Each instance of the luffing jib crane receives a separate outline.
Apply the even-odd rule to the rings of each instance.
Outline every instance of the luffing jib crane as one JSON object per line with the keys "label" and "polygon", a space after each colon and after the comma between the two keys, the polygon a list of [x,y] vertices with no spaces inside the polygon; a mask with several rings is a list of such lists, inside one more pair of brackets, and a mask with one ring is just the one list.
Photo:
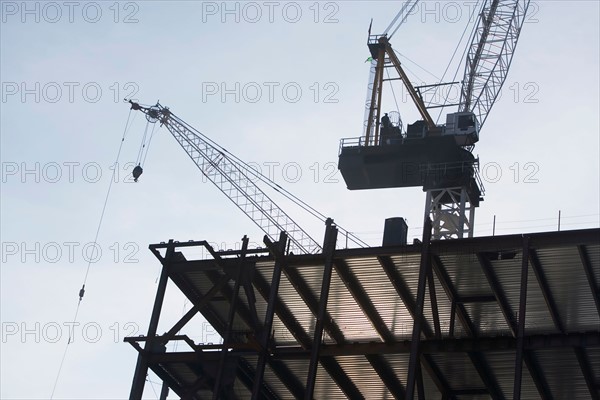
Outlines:
{"label": "luffing jib crane", "polygon": [[[529,5],[529,0],[495,0],[483,2],[467,51],[460,103],[456,104],[426,104],[422,94],[442,86],[456,84],[460,82],[442,83],[414,87],[407,76],[389,40],[419,2],[412,0],[405,3],[396,17],[382,35],[371,35],[370,27],[367,44],[371,55],[371,69],[363,135],[359,138],[341,139],[338,165],[349,190],[400,187],[422,187],[426,194],[425,217],[430,217],[433,222],[433,239],[460,238],[473,235],[474,211],[483,199],[484,189],[478,174],[478,160],[473,156],[472,151],[485,121],[504,84]],[[405,132],[398,112],[394,122],[386,113],[382,116],[382,102],[383,82],[401,80],[422,118],[407,127]],[[458,106],[458,110],[447,114],[445,124],[437,124],[428,112],[431,108]],[[389,69],[396,72],[397,77],[390,77]]]}
{"label": "luffing jib crane", "polygon": [[[327,218],[317,211],[233,155],[174,114],[167,108],[158,103],[153,106],[144,106],[130,100],[131,109],[140,111],[144,113],[149,123],[159,123],[166,127],[203,174],[262,230],[271,240],[276,241],[282,231],[286,231],[289,238],[289,246],[288,251],[297,254],[317,253],[321,251],[321,246],[285,212],[257,185],[255,181],[261,181],[301,206],[314,216],[326,222]],[[337,225],[338,230],[348,238],[348,240],[361,247],[367,244]],[[143,170],[139,165],[134,168],[133,175],[136,182]]]}

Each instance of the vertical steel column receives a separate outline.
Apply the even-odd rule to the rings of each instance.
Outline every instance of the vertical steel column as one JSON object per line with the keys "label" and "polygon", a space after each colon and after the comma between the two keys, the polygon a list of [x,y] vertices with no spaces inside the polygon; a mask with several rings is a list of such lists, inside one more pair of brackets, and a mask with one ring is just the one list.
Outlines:
{"label": "vertical steel column", "polygon": [[462,186],[460,192],[460,204],[459,209],[458,232],[458,239],[462,239],[464,235],[465,225],[465,218],[466,218],[465,214],[466,210],[467,192],[465,186]]}
{"label": "vertical steel column", "polygon": [[163,382],[160,395],[160,400],[167,400],[168,395],[169,393],[169,389],[168,385],[164,380]]}
{"label": "vertical steel column", "polygon": [[433,270],[429,269],[427,277],[429,290],[432,313],[434,325],[435,335],[436,339],[442,339],[441,329],[437,299],[434,279],[433,278]]}
{"label": "vertical steel column", "polygon": [[[272,250],[275,261],[269,295],[268,303],[263,326],[263,331],[260,340],[261,350],[257,364],[254,382],[252,392],[252,400],[258,400],[263,380],[266,362],[269,355],[269,348],[271,340],[271,332],[275,310],[275,304],[277,300],[280,281],[284,260],[284,254],[286,247],[288,237],[285,232],[281,232],[276,248]],[[264,240],[267,247],[271,248],[269,239],[265,235]]]}
{"label": "vertical steel column", "polygon": [[419,367],[420,353],[420,341],[425,295],[427,277],[431,268],[431,262],[429,253],[432,229],[432,222],[428,217],[425,221],[422,240],[422,250],[418,284],[416,305],[411,343],[411,349],[409,361],[409,365],[405,398],[408,400],[414,400],[415,384]]}
{"label": "vertical steel column", "polygon": [[[468,238],[472,238],[474,234],[475,218],[475,208],[474,204],[470,201],[469,202],[469,227]],[[494,233],[495,231],[495,216],[494,218]]]}
{"label": "vertical steel column", "polygon": [[377,145],[381,145],[380,125],[381,123],[381,98],[382,98],[385,62],[385,49],[380,48],[378,58],[378,62],[377,67],[379,70],[379,74],[377,77],[377,104],[375,125],[374,144]]}
{"label": "vertical steel column", "polygon": [[249,241],[246,235],[242,239],[242,248],[240,252],[239,267],[234,286],[231,303],[228,315],[228,319],[224,337],[223,340],[223,346],[213,389],[213,400],[218,400],[225,362],[227,357],[228,350],[227,346],[228,346],[235,317],[237,303],[239,294],[243,271],[246,253]]}
{"label": "vertical steel column", "polygon": [[321,291],[317,313],[317,318],[312,347],[307,382],[307,388],[305,394],[305,400],[312,400],[314,391],[321,344],[328,298],[333,267],[333,258],[335,250],[338,230],[329,217],[326,222],[326,229],[323,248],[323,253],[325,257],[325,261]]}
{"label": "vertical steel column", "polygon": [[418,396],[418,400],[426,400],[425,397],[425,393],[423,379],[422,369],[419,362],[418,362],[417,367],[417,386],[418,390],[417,391]]}
{"label": "vertical steel column", "polygon": [[425,208],[424,215],[424,220],[423,218],[424,224],[429,218],[434,220],[433,228],[434,228],[433,236],[436,238],[440,238],[440,224],[435,221],[437,214],[434,214],[434,210],[433,203],[435,197],[433,193],[434,189],[431,189],[426,192]]}
{"label": "vertical steel column", "polygon": [[[367,125],[365,133],[365,146],[369,146],[372,138],[374,145],[377,145],[378,134],[380,121],[379,120],[380,110],[381,106],[380,101],[380,95],[382,91],[384,62],[385,58],[385,48],[379,48],[377,62],[371,97],[371,101]],[[373,126],[373,122],[375,119],[375,125],[373,134],[373,138],[370,137]]]}
{"label": "vertical steel column", "polygon": [[527,289],[529,250],[529,236],[524,235],[523,240],[522,261],[520,294],[519,317],[517,335],[517,345],[516,352],[515,371],[513,395],[513,400],[520,400],[521,396],[522,371],[523,359],[523,354],[525,326]]}
{"label": "vertical steel column", "polygon": [[168,246],[163,261],[163,265],[159,281],[156,295],[147,335],[148,339],[145,343],[144,348],[144,352],[138,354],[134,376],[130,393],[130,400],[141,400],[143,394],[147,372],[148,372],[148,364],[146,359],[147,353],[151,350],[155,343],[152,339],[156,336],[156,332],[168,281],[168,274],[170,265],[174,251],[174,244],[173,240],[169,240]]}
{"label": "vertical steel column", "polygon": [[454,338],[455,323],[456,313],[456,307],[457,309],[456,300],[452,298],[451,305],[451,310],[449,326],[449,336],[450,338]]}

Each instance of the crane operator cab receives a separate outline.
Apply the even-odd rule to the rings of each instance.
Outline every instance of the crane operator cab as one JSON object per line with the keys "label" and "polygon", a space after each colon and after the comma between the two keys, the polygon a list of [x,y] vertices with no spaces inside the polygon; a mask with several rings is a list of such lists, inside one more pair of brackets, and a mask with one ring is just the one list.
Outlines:
{"label": "crane operator cab", "polygon": [[475,115],[473,112],[455,112],[447,115],[446,124],[442,126],[436,126],[435,129],[428,129],[426,122],[421,120],[407,126],[406,138],[420,138],[436,136],[451,136],[455,138],[455,141],[458,146],[469,146],[475,144],[478,140],[479,124]]}
{"label": "crane operator cab", "polygon": [[479,123],[474,113],[466,111],[468,112],[458,112],[447,114],[446,123],[441,135],[454,136],[458,146],[467,146],[472,145],[478,141]]}

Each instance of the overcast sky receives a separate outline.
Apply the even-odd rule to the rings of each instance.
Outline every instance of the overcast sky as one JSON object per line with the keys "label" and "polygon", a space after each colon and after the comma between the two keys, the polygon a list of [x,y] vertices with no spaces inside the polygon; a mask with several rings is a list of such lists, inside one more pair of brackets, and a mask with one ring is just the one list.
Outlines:
{"label": "overcast sky", "polygon": [[[1,2],[1,110],[2,220],[1,317],[2,325],[0,398],[5,399],[47,399],[51,395],[72,325],[73,335],[53,398],[86,399],[122,399],[128,396],[137,353],[122,337],[146,333],[160,266],[147,249],[148,244],[169,240],[207,239],[219,248],[235,248],[246,233],[255,246],[263,237],[253,223],[202,176],[164,127],[154,135],[139,183],[133,184],[129,175],[137,157],[145,124],[141,114],[134,120],[124,142],[98,240],[101,255],[91,265],[76,325],[71,324],[130,108],[121,99],[129,96],[149,105],[159,100],[177,115],[244,160],[252,163],[306,202],[373,245],[380,245],[385,217],[403,216],[408,219],[410,240],[420,235],[425,198],[421,188],[348,191],[337,169],[339,139],[361,135],[368,71],[366,38],[371,17],[374,33],[382,32],[403,4],[399,1],[261,2],[140,1],[136,2]],[[475,236],[491,235],[494,215],[497,219],[496,234],[556,230],[561,210],[561,230],[599,227],[599,6],[597,1],[533,1],[501,98],[490,114],[474,152],[480,159],[486,196],[476,214]],[[415,83],[434,83],[442,76],[466,26],[476,1],[424,1],[391,40]],[[159,332],[163,332],[189,307],[173,287],[169,287]],[[284,201],[281,206],[320,242],[325,226]],[[397,87],[399,107],[406,124],[418,117],[405,91]],[[210,327],[196,321],[196,330],[186,332],[198,342],[219,341]],[[157,398],[152,384],[147,384],[144,398]],[[394,110],[396,104],[386,104],[383,109]]]}

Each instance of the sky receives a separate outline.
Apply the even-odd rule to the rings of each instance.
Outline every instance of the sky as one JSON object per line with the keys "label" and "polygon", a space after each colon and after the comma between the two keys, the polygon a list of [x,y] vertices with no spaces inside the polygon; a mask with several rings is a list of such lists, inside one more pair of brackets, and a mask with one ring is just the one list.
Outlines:
{"label": "sky", "polygon": [[[403,216],[409,224],[409,241],[421,234],[425,196],[420,188],[348,191],[336,166],[340,138],[361,136],[369,72],[367,30],[372,17],[374,34],[384,30],[403,4],[395,1],[273,2],[144,1],[130,2],[41,2],[1,1],[0,49],[1,241],[2,249],[0,318],[2,322],[0,399],[127,399],[138,353],[122,338],[146,333],[160,267],[147,245],[169,240],[209,240],[217,249],[239,248],[242,236],[249,235],[251,246],[261,246],[263,233],[200,173],[165,128],[157,130],[151,141],[139,183],[131,182],[131,171],[138,155],[146,125],[142,115],[130,114],[124,98],[169,106],[172,112],[336,222],[374,246],[380,246],[385,218]],[[599,3],[595,1],[533,1],[501,97],[492,110],[476,146],[486,195],[475,216],[475,236],[490,236],[496,216],[495,235],[557,230],[559,211],[561,230],[598,228],[600,219],[599,106]],[[415,84],[438,82],[446,69],[476,1],[422,1],[391,41]],[[165,331],[191,306],[169,285],[159,332]],[[325,225],[275,196],[281,206],[320,243]],[[219,338],[209,325],[198,319],[187,334],[197,342],[219,342]],[[406,124],[418,118],[405,90],[397,87],[398,108]],[[143,398],[155,399],[160,391],[159,379],[150,373]],[[74,318],[83,281],[87,290]],[[458,65],[454,63],[444,81],[449,81]],[[396,110],[396,104],[385,103],[384,110]]]}

